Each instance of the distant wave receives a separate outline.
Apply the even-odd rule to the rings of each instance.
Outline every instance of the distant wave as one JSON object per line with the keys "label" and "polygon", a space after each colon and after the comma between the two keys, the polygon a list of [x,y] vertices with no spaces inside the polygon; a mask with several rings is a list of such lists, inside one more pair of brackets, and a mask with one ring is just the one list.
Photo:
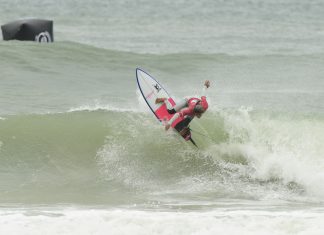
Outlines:
{"label": "distant wave", "polygon": [[[222,53],[188,52],[166,53],[137,53],[125,50],[117,50],[106,48],[96,47],[96,46],[69,41],[59,41],[49,45],[40,45],[33,42],[25,42],[11,41],[9,42],[0,42],[0,53],[12,55],[7,59],[17,59],[14,54],[27,56],[30,55],[35,55],[44,56],[46,53],[54,58],[59,58],[68,60],[75,56],[79,55],[77,62],[87,62],[92,61],[100,64],[107,61],[114,62],[113,58],[118,58],[127,59],[129,62],[135,59],[140,61],[144,58],[152,57],[152,59],[157,58],[164,60],[172,60],[176,61],[181,58],[182,60],[195,61],[212,60],[221,62],[224,61],[232,61],[243,60],[246,58],[297,58],[301,57],[313,59],[324,59],[324,53],[320,52],[316,53],[304,53],[288,54],[277,52],[278,53],[256,54],[236,54]],[[104,56],[102,55],[110,56],[99,60],[98,61],[98,56]]]}

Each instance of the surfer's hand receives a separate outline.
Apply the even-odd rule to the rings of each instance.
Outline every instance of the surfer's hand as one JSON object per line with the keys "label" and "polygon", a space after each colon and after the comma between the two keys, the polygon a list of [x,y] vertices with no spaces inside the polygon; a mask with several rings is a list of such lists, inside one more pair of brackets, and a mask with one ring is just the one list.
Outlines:
{"label": "surfer's hand", "polygon": [[167,131],[170,127],[171,126],[168,122],[165,126],[165,130]]}
{"label": "surfer's hand", "polygon": [[205,85],[207,89],[208,88],[210,87],[210,81],[208,80],[206,80],[204,84],[204,87]]}

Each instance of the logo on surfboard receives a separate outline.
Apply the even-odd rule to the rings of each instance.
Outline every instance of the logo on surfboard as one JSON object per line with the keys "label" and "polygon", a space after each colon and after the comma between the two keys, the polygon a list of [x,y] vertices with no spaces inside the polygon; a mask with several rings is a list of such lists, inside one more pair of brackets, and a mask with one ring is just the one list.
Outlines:
{"label": "logo on surfboard", "polygon": [[158,85],[160,84],[155,84],[157,85],[154,85],[154,87],[157,91],[158,93],[161,89],[162,88]]}

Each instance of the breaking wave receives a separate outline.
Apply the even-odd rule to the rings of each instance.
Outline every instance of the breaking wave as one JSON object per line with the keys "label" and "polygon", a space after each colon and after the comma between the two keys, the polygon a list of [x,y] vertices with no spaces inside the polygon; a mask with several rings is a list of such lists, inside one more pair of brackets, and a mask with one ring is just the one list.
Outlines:
{"label": "breaking wave", "polygon": [[207,198],[211,201],[221,198],[230,198],[263,199],[268,198],[288,200],[319,200],[324,193],[324,189],[322,185],[324,162],[323,134],[324,120],[322,116],[311,116],[261,112],[247,108],[218,110],[208,113],[198,122],[192,122],[193,137],[198,144],[199,149],[184,141],[172,132],[165,133],[162,126],[150,115],[144,112],[120,110],[94,109],[88,112],[89,106],[82,110],[81,106],[78,111],[55,114],[42,114],[6,116],[0,123],[0,135],[1,177],[5,183],[1,185],[1,199],[5,202],[55,202],[104,203],[118,204],[127,202],[142,203],[146,201],[174,201],[180,197],[190,201],[201,201]]}

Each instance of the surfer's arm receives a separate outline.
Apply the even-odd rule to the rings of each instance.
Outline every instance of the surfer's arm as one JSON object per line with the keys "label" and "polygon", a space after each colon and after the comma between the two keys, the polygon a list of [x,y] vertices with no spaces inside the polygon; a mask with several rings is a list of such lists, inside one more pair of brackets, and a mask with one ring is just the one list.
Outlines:
{"label": "surfer's arm", "polygon": [[201,96],[201,102],[207,102],[206,97],[207,96]]}

